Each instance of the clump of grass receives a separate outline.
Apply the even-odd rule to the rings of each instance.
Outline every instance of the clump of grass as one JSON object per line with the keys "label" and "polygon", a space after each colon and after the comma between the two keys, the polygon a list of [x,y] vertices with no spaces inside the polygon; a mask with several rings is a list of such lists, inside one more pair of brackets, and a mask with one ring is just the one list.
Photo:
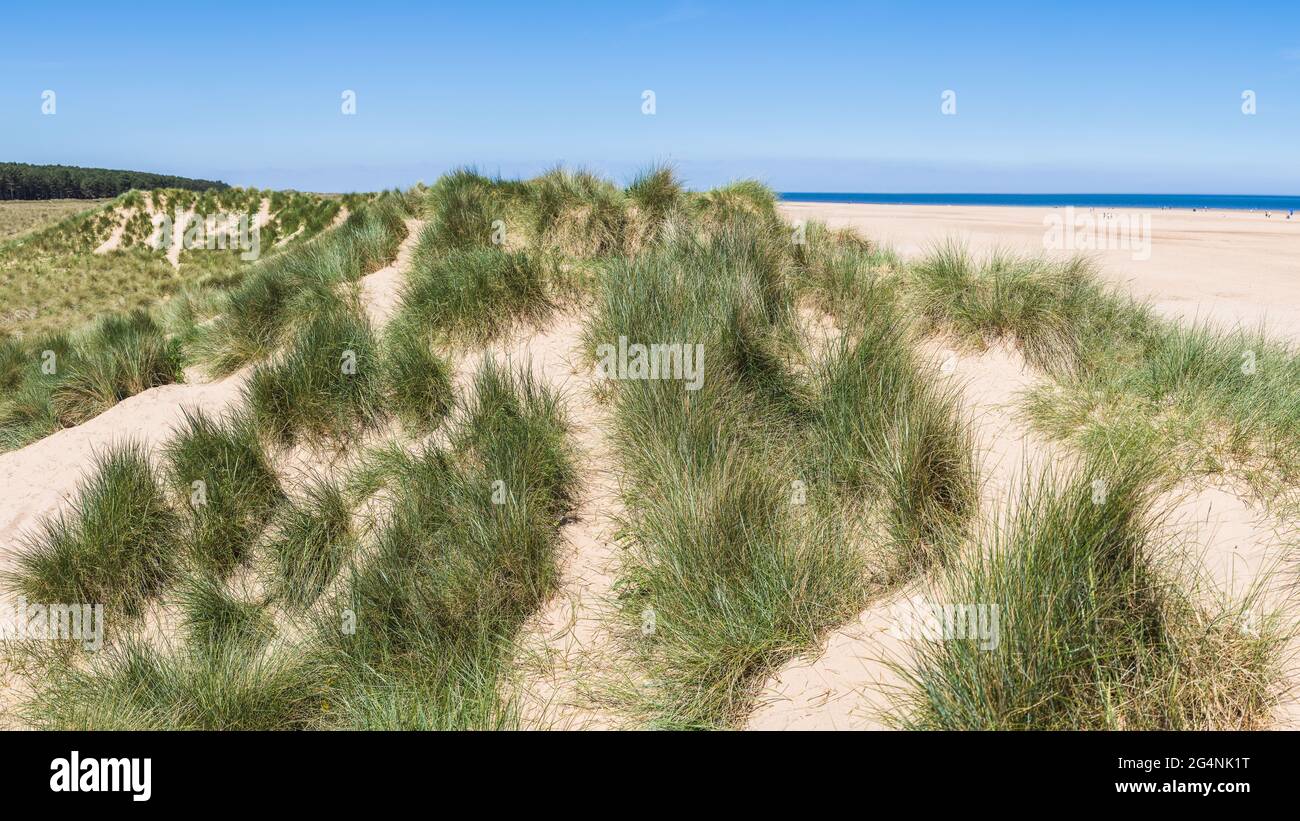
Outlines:
{"label": "clump of grass", "polygon": [[753,219],[775,228],[784,228],[776,211],[776,196],[772,189],[757,180],[740,180],[711,190],[692,195],[690,202],[692,215],[698,224],[706,230],[730,224],[737,220]]}
{"label": "clump of grass", "polygon": [[686,194],[671,167],[658,164],[642,172],[627,186],[626,193],[636,208],[636,220],[640,227],[639,245],[645,245],[658,240],[670,216],[682,209],[686,202]]}
{"label": "clump of grass", "polygon": [[278,594],[293,607],[302,609],[310,606],[334,579],[356,547],[356,535],[353,531],[350,507],[337,485],[317,480],[307,486],[301,498],[282,510],[276,524],[276,533],[269,543],[267,551],[275,565]]}
{"label": "clump of grass", "polygon": [[578,481],[573,452],[568,440],[568,423],[560,395],[539,380],[526,363],[514,368],[488,356],[475,375],[472,394],[464,409],[463,416],[451,434],[451,440],[456,450],[472,455],[487,473],[494,475],[509,491],[537,499],[548,514],[556,516],[573,502]]}
{"label": "clump of grass", "polygon": [[911,269],[918,311],[934,327],[954,333],[979,346],[1001,337],[1018,346],[1031,364],[1054,374],[1086,373],[1108,346],[1141,341],[1152,330],[1153,321],[1146,307],[1117,295],[1101,284],[1090,261],[1081,257],[1058,261],[995,252],[982,261],[974,259],[963,245],[951,242],[940,245]]}
{"label": "clump of grass", "polygon": [[431,257],[418,250],[402,294],[401,307],[396,322],[407,327],[430,328],[442,338],[484,344],[518,322],[542,323],[556,307],[547,287],[545,263],[538,254],[528,251],[507,251],[491,246],[454,251]]}
{"label": "clump of grass", "polygon": [[598,310],[583,332],[587,352],[597,359],[602,346],[617,346],[621,336],[630,344],[678,344],[703,347],[702,374],[706,381],[731,375],[753,389],[756,395],[796,416],[807,402],[791,375],[788,363],[797,356],[792,285],[781,238],[759,223],[741,219],[704,238],[682,233],[657,250],[633,259],[613,260],[599,283]]}
{"label": "clump of grass", "polygon": [[51,392],[50,401],[54,416],[65,426],[75,425],[94,417],[126,398],[154,387],[178,381],[182,376],[179,346],[164,336],[147,312],[137,311],[129,315],[115,315],[102,318],[86,339],[74,346],[72,357]]}
{"label": "clump of grass", "polygon": [[427,433],[437,429],[452,409],[454,400],[450,365],[433,351],[431,334],[408,315],[394,320],[385,331],[382,358],[386,404],[408,429],[416,432]]}
{"label": "clump of grass", "polygon": [[198,330],[193,345],[193,354],[212,374],[220,376],[232,373],[247,364],[267,357],[275,351],[280,343],[281,327],[284,322],[282,312],[292,290],[288,277],[269,267],[258,270],[245,277],[243,283],[226,297],[224,311],[209,325]]}
{"label": "clump of grass", "polygon": [[816,413],[810,428],[811,449],[810,472],[843,487],[847,492],[886,501],[890,533],[899,553],[900,573],[905,579],[929,564],[942,560],[954,536],[958,535],[976,507],[977,493],[972,441],[959,412],[959,402],[952,389],[939,388],[921,369],[905,322],[882,304],[869,316],[864,316],[839,343],[816,376]]}
{"label": "clump of grass", "polygon": [[426,193],[424,207],[429,219],[421,235],[419,253],[427,259],[452,250],[464,250],[491,246],[496,228],[493,223],[499,220],[506,223],[511,209],[510,185],[483,176],[470,169],[458,169],[441,177]]}
{"label": "clump of grass", "polygon": [[195,358],[215,375],[225,375],[271,356],[321,316],[355,309],[355,294],[348,285],[392,259],[405,234],[404,208],[397,198],[383,197],[352,212],[343,225],[314,239],[258,262],[229,295],[221,315],[198,331],[192,344]]}
{"label": "clump of grass", "polygon": [[285,498],[264,447],[249,419],[241,415],[218,421],[201,411],[187,411],[179,429],[164,447],[169,481],[188,512],[188,544],[193,560],[206,572],[223,579],[246,559],[269,514]]}
{"label": "clump of grass", "polygon": [[951,243],[940,247],[914,268],[916,303],[932,326],[947,330],[978,344],[1002,337],[1019,347],[1029,362],[1047,373],[1054,381],[1033,390],[1025,406],[1033,422],[1051,435],[1075,442],[1098,456],[1116,447],[1144,443],[1148,460],[1163,462],[1168,473],[1230,474],[1246,482],[1265,503],[1287,495],[1298,474],[1293,465],[1300,450],[1300,360],[1293,348],[1270,338],[1261,330],[1223,329],[1201,322],[1189,326],[1157,319],[1148,307],[1103,285],[1085,260],[1054,262],[996,254],[977,262],[962,247]]}
{"label": "clump of grass", "polygon": [[29,725],[46,730],[293,730],[317,727],[323,715],[322,688],[309,665],[289,653],[252,649],[239,641],[171,653],[161,651],[138,639],[130,639],[98,653],[88,666],[62,665],[52,669],[45,685],[19,712]]}
{"label": "clump of grass", "polygon": [[800,294],[823,312],[837,316],[842,324],[849,325],[869,321],[879,306],[884,305],[886,310],[899,312],[902,295],[902,283],[899,274],[903,264],[892,251],[861,238],[849,229],[833,231],[821,223],[812,222],[804,226],[802,241],[792,243],[793,259],[798,272],[797,285]]}
{"label": "clump of grass", "polygon": [[1160,511],[1153,506],[1152,472],[1141,452],[1126,451],[1108,463],[1090,463],[1064,483],[1047,474],[1027,481],[986,551],[974,551],[942,576],[934,592],[935,600],[948,605],[985,607],[997,615],[995,641],[954,638],[916,641],[914,660],[903,671],[909,683],[894,717],[906,727],[943,729],[1252,729],[1264,726],[1278,691],[1283,636],[1273,618],[1257,620],[1255,630],[1242,629],[1254,601],[1207,606],[1193,578],[1171,569],[1171,546],[1161,543]]}
{"label": "clump of grass", "polygon": [[231,595],[218,580],[204,573],[187,579],[178,590],[179,605],[183,615],[182,626],[191,648],[201,651],[222,653],[237,649],[253,653],[262,649],[275,634],[274,622],[261,604],[241,600]]}
{"label": "clump of grass", "polygon": [[[710,415],[693,422],[680,454],[632,455],[629,462],[661,464],[660,470],[638,476],[636,496],[629,496],[628,549],[621,580],[624,615],[637,628],[630,646],[648,680],[638,691],[627,694],[631,711],[655,727],[732,727],[743,719],[764,676],[798,652],[815,645],[824,631],[851,618],[866,604],[867,570],[853,537],[827,507],[793,505],[792,488],[797,473],[787,458],[708,438],[701,430],[720,421]],[[620,422],[620,450],[631,450],[631,423]]]}
{"label": "clump of grass", "polygon": [[627,252],[634,235],[634,226],[629,209],[628,195],[610,182],[586,171],[573,171],[557,168],[527,182],[534,240],[538,246],[554,250],[568,257],[601,257]]}
{"label": "clump of grass", "polygon": [[[27,345],[14,340],[11,348],[14,388],[0,399],[0,449],[6,450],[21,447],[55,431],[60,427],[50,402],[50,395],[58,380],[57,362],[66,360],[72,344],[65,334],[43,336]],[[47,363],[52,363],[55,367],[51,373]]]}
{"label": "clump of grass", "polygon": [[355,437],[378,422],[382,415],[382,376],[376,343],[368,320],[356,310],[320,315],[306,326],[279,360],[256,367],[243,391],[255,427],[279,443],[291,444],[302,439],[310,441],[340,441]]}
{"label": "clump of grass", "polygon": [[19,340],[4,333],[0,338],[0,389],[7,393],[16,389],[22,382],[30,364],[28,353]]}
{"label": "clump of grass", "polygon": [[804,500],[796,489],[803,478],[798,456],[816,409],[813,394],[790,367],[799,354],[793,327],[793,290],[783,235],[750,216],[741,216],[706,233],[675,232],[667,242],[637,259],[611,264],[585,338],[590,352],[625,336],[629,342],[703,344],[703,379],[690,391],[684,379],[629,380],[616,383],[614,444],[627,472],[623,489],[628,514],[623,529],[627,550],[621,583],[630,649],[651,684],[618,688],[632,713],[655,726],[690,727],[732,726],[743,718],[763,677],[792,655],[815,644],[822,632],[860,612],[871,589],[866,555],[860,548],[866,525],[842,515],[827,488],[813,487]]}
{"label": "clump of grass", "polygon": [[433,449],[397,463],[392,513],[379,532],[374,558],[355,571],[339,605],[359,614],[355,634],[340,633],[330,615],[320,628],[322,674],[337,684],[331,694],[332,711],[342,726],[374,728],[496,727],[510,725],[515,713],[502,690],[514,637],[522,623],[552,593],[556,580],[555,546],[560,513],[572,495],[576,475],[563,417],[554,394],[528,377],[488,363],[475,379],[479,397],[458,419],[453,452]]}
{"label": "clump of grass", "polygon": [[347,245],[355,267],[348,278],[353,279],[381,268],[392,260],[406,235],[406,223],[407,210],[403,197],[385,193],[366,205],[351,212],[338,233],[342,244]]}
{"label": "clump of grass", "polygon": [[143,445],[129,442],[117,446],[98,456],[90,477],[80,483],[72,510],[45,520],[35,533],[25,536],[16,571],[7,578],[12,588],[32,602],[104,604],[107,617],[139,615],[145,601],[157,594],[171,578],[174,572],[178,518],[167,502],[165,492],[155,477]]}
{"label": "clump of grass", "polygon": [[145,311],[135,311],[128,314],[107,315],[75,335],[56,334],[40,337],[27,344],[8,338],[0,347],[0,381],[4,382],[5,394],[0,400],[0,448],[21,447],[60,428],[82,423],[110,408],[123,399],[153,387],[177,381],[182,377],[180,346],[164,332]]}

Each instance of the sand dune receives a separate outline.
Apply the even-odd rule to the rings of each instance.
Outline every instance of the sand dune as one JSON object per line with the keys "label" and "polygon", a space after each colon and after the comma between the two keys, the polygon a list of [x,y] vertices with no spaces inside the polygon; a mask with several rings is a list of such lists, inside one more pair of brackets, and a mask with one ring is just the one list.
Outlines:
{"label": "sand dune", "polygon": [[[190,382],[160,386],[130,397],[83,424],[61,430],[23,448],[0,455],[0,484],[7,490],[0,498],[0,571],[10,570],[23,534],[43,518],[62,509],[75,492],[79,480],[93,467],[93,456],[126,439],[136,439],[152,448],[168,439],[187,409],[219,413],[239,402],[243,385],[252,370],[251,366],[215,382]],[[408,234],[392,264],[363,278],[361,285],[362,303],[372,320],[382,324],[393,309],[400,284],[418,238],[420,221],[408,220]]]}
{"label": "sand dune", "polygon": [[[521,705],[526,721],[534,726],[609,727],[619,723],[592,703],[586,692],[616,653],[614,591],[617,566],[618,474],[607,437],[611,422],[596,400],[590,372],[580,365],[583,315],[563,312],[542,328],[525,329],[487,348],[454,357],[455,385],[462,394],[487,354],[530,363],[537,376],[564,392],[582,460],[584,499],[563,526],[561,591],[527,625],[520,641]],[[1139,259],[1123,248],[1095,252],[1102,274],[1147,299],[1167,317],[1267,324],[1270,332],[1300,340],[1300,223],[1246,212],[1152,212],[1151,258]],[[126,399],[98,417],[0,457],[0,570],[10,570],[23,533],[65,506],[97,453],[128,437],[154,447],[170,436],[186,408],[218,413],[237,403],[250,368],[221,380],[163,386]],[[891,633],[891,605],[901,598],[925,592],[923,579],[874,604],[854,621],[832,632],[817,651],[791,660],[764,683],[747,726],[756,729],[823,729],[880,728],[891,690],[904,682],[888,661],[906,661],[908,644]],[[997,347],[978,353],[954,351],[941,339],[931,339],[924,350],[941,378],[957,386],[976,441],[981,480],[980,507],[986,520],[1000,513],[1026,473],[1060,462],[1062,454],[1016,416],[1017,397],[1040,379],[1012,348]],[[780,209],[789,220],[822,220],[885,242],[909,257],[946,238],[964,239],[976,252],[997,248],[1026,253],[1043,253],[1044,216],[1057,209],[809,204],[786,203]],[[1231,486],[1188,484],[1169,494],[1170,526],[1188,534],[1218,590],[1239,591],[1274,571],[1296,539],[1294,532],[1254,507]],[[377,329],[392,319],[422,223],[408,219],[408,234],[392,264],[361,279],[362,304]],[[1300,710],[1290,700],[1278,716],[1284,726],[1296,726]],[[1272,601],[1286,600],[1290,590],[1280,582]],[[120,241],[125,216],[108,244]],[[277,467],[297,467],[292,458]]]}

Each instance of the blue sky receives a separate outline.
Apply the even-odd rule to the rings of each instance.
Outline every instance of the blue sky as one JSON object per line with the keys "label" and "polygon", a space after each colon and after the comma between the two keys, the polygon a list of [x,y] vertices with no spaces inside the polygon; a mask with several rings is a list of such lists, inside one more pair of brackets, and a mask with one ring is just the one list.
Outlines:
{"label": "blue sky", "polygon": [[[352,2],[111,5],[76,1],[5,8],[5,48],[0,54],[0,160],[128,168],[220,179],[236,184],[335,191],[404,186],[462,164],[509,175],[528,174],[562,161],[625,178],[652,161],[670,161],[694,188],[754,175],[782,190],[929,192],[1108,192],[1300,194],[1300,3],[1253,0],[1248,3],[979,3],[960,2],[540,4],[499,1],[451,7],[428,3]],[[357,114],[340,113],[343,90],[356,91]],[[956,116],[941,114],[943,91],[956,92]],[[41,114],[41,93],[56,91],[56,114]],[[1255,91],[1257,114],[1241,113],[1244,90]],[[655,115],[641,113],[644,90],[655,92]]]}

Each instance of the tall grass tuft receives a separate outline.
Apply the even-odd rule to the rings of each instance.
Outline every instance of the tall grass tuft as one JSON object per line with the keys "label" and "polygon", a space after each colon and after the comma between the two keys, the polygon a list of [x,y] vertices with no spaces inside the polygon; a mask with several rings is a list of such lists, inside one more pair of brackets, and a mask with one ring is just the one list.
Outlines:
{"label": "tall grass tuft", "polygon": [[827,493],[815,487],[802,499],[799,451],[816,408],[811,390],[791,367],[800,354],[794,329],[793,287],[783,233],[746,214],[703,234],[677,230],[662,246],[636,258],[611,265],[602,283],[597,309],[583,335],[590,354],[625,337],[628,343],[703,345],[703,376],[692,390],[683,379],[620,380],[614,389],[614,444],[626,474],[622,492],[628,512],[622,528],[627,552],[620,581],[629,648],[649,684],[617,687],[633,714],[654,727],[732,727],[744,717],[765,674],[862,609],[870,589],[860,523],[841,516]]}
{"label": "tall grass tuft", "polygon": [[192,344],[195,357],[214,375],[228,375],[251,363],[267,359],[323,315],[356,310],[356,299],[348,284],[391,261],[405,235],[405,208],[398,197],[383,196],[351,213],[342,226],[260,261],[227,297],[222,314],[198,330]]}
{"label": "tall grass tuft", "polygon": [[172,652],[160,650],[139,639],[129,639],[98,653],[88,666],[66,665],[53,669],[45,686],[19,711],[28,724],[42,730],[291,730],[318,727],[323,715],[322,687],[311,668],[286,651],[262,651],[239,641]]}
{"label": "tall grass tuft", "polygon": [[947,330],[978,344],[1001,337],[1018,346],[1030,363],[1052,376],[1052,383],[1033,389],[1026,404],[1031,420],[1048,434],[1074,442],[1095,455],[1143,442],[1148,459],[1163,462],[1167,474],[1226,474],[1245,482],[1264,503],[1286,502],[1298,473],[1294,466],[1300,451],[1300,358],[1293,347],[1271,338],[1260,329],[1225,329],[1203,322],[1186,325],[1157,318],[1147,306],[1102,284],[1088,262],[1079,259],[1062,262],[994,254],[978,262],[961,246],[950,243],[940,247],[914,267],[915,302],[931,326]]}
{"label": "tall grass tuft", "polygon": [[652,243],[660,238],[669,217],[684,207],[686,202],[686,194],[671,167],[664,165],[655,165],[640,173],[627,187],[626,193],[636,207],[636,219],[640,227],[640,244]]}
{"label": "tall grass tuft", "polygon": [[12,447],[22,446],[61,427],[78,425],[105,411],[129,396],[181,379],[181,353],[178,343],[168,338],[146,311],[138,310],[128,314],[105,315],[89,327],[72,336],[58,335],[43,337],[26,346],[11,340],[4,344],[1,376],[13,394],[0,403],[0,440]]}
{"label": "tall grass tuft", "polygon": [[425,194],[424,208],[428,221],[420,237],[419,253],[428,259],[449,251],[491,247],[498,226],[493,224],[500,220],[502,225],[510,221],[517,195],[510,183],[485,177],[470,169],[459,169],[442,176]]}
{"label": "tall grass tuft", "polygon": [[454,401],[450,365],[433,350],[431,333],[408,315],[391,321],[384,334],[382,356],[386,405],[410,431],[428,434],[437,429],[451,411]]}
{"label": "tall grass tuft", "polygon": [[773,228],[785,230],[776,210],[776,196],[772,189],[757,180],[740,180],[720,187],[691,195],[690,205],[693,218],[706,231],[741,220],[753,219]]}
{"label": "tall grass tuft", "polygon": [[177,596],[183,619],[182,626],[190,648],[202,652],[222,653],[237,649],[253,653],[262,649],[275,634],[275,626],[270,616],[260,604],[243,601],[231,595],[218,580],[205,574],[189,577],[180,587]]}
{"label": "tall grass tuft", "polygon": [[429,329],[443,339],[483,345],[518,322],[542,323],[556,307],[548,287],[544,258],[533,251],[508,251],[489,246],[429,256],[419,249],[402,293],[400,309],[395,321],[412,333],[419,329]]}
{"label": "tall grass tuft", "polygon": [[168,504],[164,490],[156,478],[143,445],[126,441],[97,456],[91,475],[80,483],[71,511],[45,519],[34,534],[27,535],[17,559],[17,569],[7,577],[11,587],[30,602],[104,605],[107,618],[138,616],[145,602],[159,592],[174,574],[178,517]]}
{"label": "tall grass tuft", "polygon": [[248,558],[252,547],[274,508],[283,501],[284,495],[265,449],[247,416],[239,415],[221,421],[199,411],[186,410],[180,427],[164,447],[169,482],[187,512],[187,540],[192,559],[205,572],[223,579]]}
{"label": "tall grass tuft", "polygon": [[358,311],[341,311],[319,315],[304,328],[280,359],[257,367],[244,388],[245,399],[256,428],[281,444],[292,444],[302,439],[311,442],[352,440],[382,418],[382,376],[376,341],[368,320]]}
{"label": "tall grass tuft", "polygon": [[1148,309],[1102,285],[1091,262],[1081,257],[1059,261],[996,252],[977,261],[962,244],[948,242],[940,245],[913,267],[911,275],[916,292],[916,307],[933,328],[951,331],[977,345],[1003,337],[1020,348],[1030,363],[1054,374],[1087,374],[1099,360],[1105,349],[1115,344],[1139,344],[1153,331],[1153,320]]}
{"label": "tall grass tuft", "polygon": [[810,429],[811,449],[810,475],[821,476],[851,494],[886,501],[891,541],[898,547],[899,575],[904,579],[943,559],[977,506],[977,486],[971,437],[959,411],[959,402],[952,388],[941,388],[920,368],[906,324],[890,311],[878,311],[850,330],[816,375],[817,408]]}
{"label": "tall grass tuft", "polygon": [[1092,462],[1064,482],[1047,473],[1026,481],[985,551],[974,551],[939,578],[932,595],[937,602],[962,608],[977,606],[997,615],[993,642],[956,635],[917,640],[913,662],[900,668],[909,683],[896,706],[895,719],[905,727],[937,729],[1254,729],[1265,725],[1278,691],[1283,633],[1272,616],[1255,620],[1253,630],[1242,629],[1255,601],[1209,605],[1193,578],[1179,571],[1173,546],[1162,543],[1159,510],[1153,506],[1152,471],[1143,454],[1131,450],[1106,463]]}
{"label": "tall grass tuft", "polygon": [[299,609],[309,607],[334,579],[357,547],[357,536],[353,529],[350,508],[338,486],[325,481],[317,480],[308,484],[299,500],[282,509],[276,523],[276,533],[267,546],[276,570],[276,588],[280,597],[291,606]]}
{"label": "tall grass tuft", "polygon": [[573,171],[557,168],[526,182],[528,210],[531,216],[531,236],[536,247],[550,249],[570,258],[601,257],[626,252],[633,233],[633,227],[627,195],[610,182],[586,171]]}
{"label": "tall grass tuft", "polygon": [[354,571],[339,604],[359,614],[355,634],[340,632],[332,614],[323,620],[319,633],[322,674],[336,684],[330,696],[340,726],[372,728],[484,728],[510,726],[517,717],[505,691],[511,647],[519,627],[553,592],[557,575],[555,548],[560,515],[573,494],[576,474],[563,416],[556,395],[526,373],[509,371],[489,361],[476,378],[477,398],[458,419],[451,452],[434,448],[397,463],[392,513],[379,531],[375,557]]}

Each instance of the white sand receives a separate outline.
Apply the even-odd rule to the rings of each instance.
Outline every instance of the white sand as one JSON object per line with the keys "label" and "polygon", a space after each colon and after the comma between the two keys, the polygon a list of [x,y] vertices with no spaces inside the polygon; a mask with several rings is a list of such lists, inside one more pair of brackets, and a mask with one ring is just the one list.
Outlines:
{"label": "white sand", "polygon": [[135,214],[137,209],[128,207],[117,214],[117,222],[108,238],[94,250],[94,254],[104,254],[119,248],[128,222]]}
{"label": "white sand", "polygon": [[[1134,260],[1132,251],[1119,249],[1094,252],[1104,277],[1126,285],[1135,295],[1152,299],[1154,306],[1166,316],[1212,319],[1229,323],[1243,322],[1252,325],[1266,320],[1271,331],[1300,340],[1300,214],[1288,221],[1283,214],[1265,218],[1262,212],[1106,209],[1119,219],[1150,215],[1151,251],[1149,260]],[[788,220],[821,220],[833,226],[850,226],[910,257],[947,238],[964,239],[975,252],[1001,247],[1029,253],[1044,252],[1045,217],[1050,214],[1064,215],[1063,209],[1025,207],[888,205],[783,203],[779,210]],[[1062,250],[1049,253],[1068,256],[1073,252]]]}
{"label": "white sand", "polygon": [[615,642],[611,630],[615,625],[614,585],[618,553],[614,532],[620,509],[616,464],[606,435],[612,423],[593,396],[596,387],[591,369],[582,365],[581,344],[583,317],[562,313],[552,318],[543,329],[523,329],[487,348],[454,357],[454,382],[459,395],[470,390],[474,373],[488,354],[518,366],[529,363],[535,376],[563,395],[580,461],[581,499],[561,528],[559,591],[523,628],[519,643],[520,688],[517,695],[525,726],[570,729],[608,729],[617,725],[617,717],[598,708],[589,695],[598,677],[610,671]]}

